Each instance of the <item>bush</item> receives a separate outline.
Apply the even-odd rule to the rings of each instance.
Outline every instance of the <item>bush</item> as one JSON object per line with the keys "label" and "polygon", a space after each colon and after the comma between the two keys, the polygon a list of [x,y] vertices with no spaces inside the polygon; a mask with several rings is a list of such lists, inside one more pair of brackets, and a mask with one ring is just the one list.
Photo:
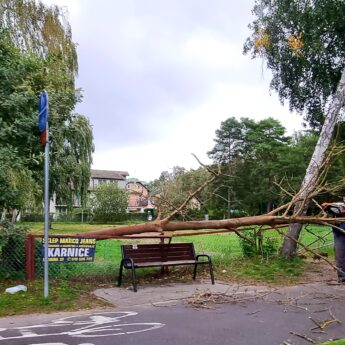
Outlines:
{"label": "bush", "polygon": [[258,230],[249,230],[241,232],[248,240],[240,237],[239,240],[243,256],[248,257],[253,257],[257,256],[268,257],[276,255],[278,248],[278,244],[277,240],[263,235],[263,233]]}
{"label": "bush", "polygon": [[204,220],[206,212],[203,210],[190,209],[186,209],[181,213],[177,213],[177,214],[173,216],[172,220],[176,221],[180,221],[199,220]]}
{"label": "bush", "polygon": [[24,213],[26,214],[21,214],[20,220],[24,222],[42,222],[44,220],[44,216],[43,213]]}
{"label": "bush", "polygon": [[72,212],[71,220],[75,222],[89,222],[92,220],[93,216],[91,209],[75,208]]}
{"label": "bush", "polygon": [[119,222],[127,220],[127,214],[125,213],[101,213],[95,212],[95,214],[93,217],[92,222],[99,223],[108,223]]}
{"label": "bush", "polygon": [[15,225],[10,222],[6,220],[0,222],[0,279],[9,278],[23,278],[25,271],[25,240],[28,229],[26,226],[21,226]]}
{"label": "bush", "polygon": [[102,184],[97,187],[94,191],[94,195],[91,202],[94,215],[93,220],[97,222],[107,222],[122,221],[126,219],[126,211],[128,200],[128,196],[127,191],[119,188],[116,183],[111,183],[107,184]]}
{"label": "bush", "polygon": [[[208,215],[209,213],[209,219],[215,220],[222,219],[226,218],[226,210],[217,208],[218,209],[210,209]],[[244,217],[248,215],[245,211],[235,209],[231,209],[233,210],[230,210],[230,218],[237,218]]]}
{"label": "bush", "polygon": [[126,220],[131,221],[137,221],[144,222],[148,221],[148,216],[147,212],[143,213],[127,213],[126,216]]}

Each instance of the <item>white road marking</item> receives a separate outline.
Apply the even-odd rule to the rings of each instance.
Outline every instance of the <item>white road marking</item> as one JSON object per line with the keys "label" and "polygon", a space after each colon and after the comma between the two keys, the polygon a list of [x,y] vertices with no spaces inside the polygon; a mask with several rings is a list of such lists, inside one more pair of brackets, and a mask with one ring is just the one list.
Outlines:
{"label": "white road marking", "polygon": [[[166,325],[154,322],[150,323],[119,323],[121,319],[130,316],[134,316],[138,314],[137,312],[105,312],[99,313],[72,316],[56,320],[48,324],[41,324],[37,325],[11,328],[0,328],[0,342],[3,340],[26,338],[34,338],[52,336],[59,336],[64,335],[72,337],[100,337],[118,335],[131,334],[158,329]],[[64,343],[42,343],[40,344],[29,344],[32,345],[69,345]],[[1,332],[10,331],[12,336],[4,336]],[[95,345],[91,343],[82,343],[78,345]],[[68,330],[58,330],[62,327]]]}
{"label": "white road marking", "polygon": [[[38,343],[36,344],[27,344],[30,345],[69,345],[65,343]],[[78,345],[95,345],[92,343],[81,343]]]}
{"label": "white road marking", "polygon": [[60,343],[60,342],[58,343],[43,343],[29,344],[27,345],[69,345],[65,343]]}

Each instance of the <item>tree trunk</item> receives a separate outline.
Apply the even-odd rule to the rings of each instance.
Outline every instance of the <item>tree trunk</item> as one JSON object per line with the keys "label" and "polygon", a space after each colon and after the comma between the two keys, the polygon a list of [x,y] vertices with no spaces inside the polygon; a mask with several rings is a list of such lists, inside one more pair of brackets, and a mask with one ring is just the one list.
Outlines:
{"label": "tree trunk", "polygon": [[[230,194],[231,196],[230,192],[231,194],[230,186],[228,186],[227,189],[227,216],[228,219],[231,218],[231,202],[230,198],[231,200]],[[230,184],[230,181],[229,182]]]}
{"label": "tree trunk", "polygon": [[288,216],[258,215],[260,216],[253,216],[220,220],[198,221],[171,221],[165,222],[157,220],[150,222],[138,224],[119,226],[115,226],[92,231],[81,234],[84,236],[92,237],[93,235],[116,236],[122,236],[135,235],[145,233],[155,233],[158,235],[165,231],[169,232],[191,230],[220,230],[218,229],[237,232],[246,230],[245,226],[254,225],[269,225],[274,226],[285,225],[291,223],[314,224],[337,224],[340,222],[345,222],[345,218],[332,218],[304,216],[298,216],[294,217]]}
{"label": "tree trunk", "polygon": [[[326,115],[325,121],[322,127],[320,135],[309,164],[300,190],[300,196],[299,201],[295,204],[293,212],[294,215],[302,216],[306,215],[310,195],[315,189],[318,177],[319,176],[326,152],[330,144],[338,117],[339,112],[345,103],[345,68],[343,71],[335,93]],[[294,223],[295,224],[290,224],[288,232],[285,238],[280,252],[281,256],[289,258],[296,255],[297,243],[293,239],[298,240],[302,228],[302,224]]]}
{"label": "tree trunk", "polygon": [[17,209],[13,208],[15,209],[12,209],[12,221],[11,219],[12,224],[15,224],[17,219],[18,212]]}
{"label": "tree trunk", "polygon": [[6,208],[3,208],[1,214],[1,220],[0,218],[1,221],[5,220],[7,211]]}

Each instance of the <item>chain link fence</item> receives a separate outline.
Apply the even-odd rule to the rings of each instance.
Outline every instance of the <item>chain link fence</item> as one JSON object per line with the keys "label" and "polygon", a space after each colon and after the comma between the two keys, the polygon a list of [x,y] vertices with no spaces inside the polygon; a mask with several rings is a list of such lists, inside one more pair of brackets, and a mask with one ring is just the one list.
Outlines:
{"label": "chain link fence", "polygon": [[23,279],[25,276],[25,240],[27,233],[28,229],[24,226],[14,226],[11,222],[7,220],[0,221],[0,280],[9,279],[9,278],[18,279]]}
{"label": "chain link fence", "polygon": [[[241,237],[232,232],[224,233],[207,233],[198,235],[179,233],[171,234],[172,238],[165,238],[165,242],[169,241],[176,242],[193,242],[197,254],[210,254],[217,272],[217,267],[225,267],[244,257],[251,257],[260,256],[265,258],[277,255],[282,242],[282,236],[273,230],[261,231],[252,229],[240,232]],[[117,277],[121,259],[121,244],[158,243],[162,240],[156,237],[141,236],[141,238],[130,239],[98,238],[93,262],[49,262],[49,277],[65,279],[80,277],[94,279],[98,277],[107,278],[114,281]],[[16,279],[43,277],[43,256],[42,243],[42,237],[28,236],[25,241],[25,236],[10,236],[4,241],[0,242],[0,280],[11,278]],[[333,255],[333,239],[330,228],[318,226],[307,227],[302,234],[302,242],[316,251],[325,251]],[[304,254],[306,249],[299,246],[299,253]]]}

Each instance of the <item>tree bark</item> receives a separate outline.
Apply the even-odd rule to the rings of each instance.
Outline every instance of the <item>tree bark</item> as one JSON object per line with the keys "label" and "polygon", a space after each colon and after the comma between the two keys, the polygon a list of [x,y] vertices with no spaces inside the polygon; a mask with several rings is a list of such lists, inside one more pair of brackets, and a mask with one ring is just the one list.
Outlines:
{"label": "tree bark", "polygon": [[[326,115],[324,124],[323,124],[320,135],[309,164],[306,170],[306,173],[301,186],[299,196],[299,200],[295,203],[293,213],[295,215],[303,216],[306,215],[310,194],[315,190],[326,152],[329,147],[340,110],[345,105],[345,69],[343,69],[340,80]],[[281,256],[289,258],[296,255],[297,242],[293,240],[299,240],[300,233],[303,225],[295,222],[294,224],[290,224],[288,232],[285,238],[280,252]]]}

